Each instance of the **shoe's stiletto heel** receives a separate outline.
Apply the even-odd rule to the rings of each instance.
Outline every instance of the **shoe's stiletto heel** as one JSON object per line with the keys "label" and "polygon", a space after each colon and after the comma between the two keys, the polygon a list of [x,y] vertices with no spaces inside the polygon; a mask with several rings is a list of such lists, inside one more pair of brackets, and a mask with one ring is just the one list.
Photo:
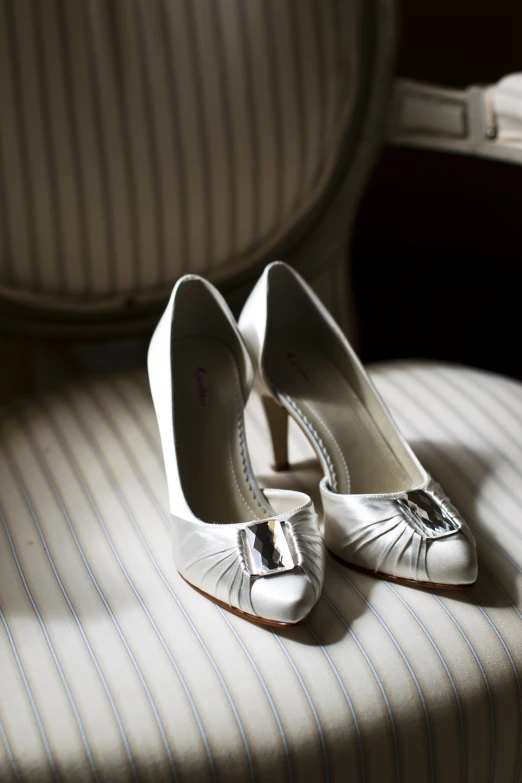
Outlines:
{"label": "shoe's stiletto heel", "polygon": [[262,394],[261,399],[270,432],[274,459],[272,469],[277,472],[289,470],[290,466],[288,456],[288,427],[289,419],[288,412],[272,398]]}
{"label": "shoe's stiletto heel", "polygon": [[439,486],[432,480],[396,427],[361,363],[339,327],[306,282],[287,265],[277,262],[267,267],[247,300],[239,321],[241,330],[255,364],[257,388],[275,401],[263,400],[273,440],[276,470],[288,465],[286,412],[294,419],[314,448],[324,472],[320,486],[324,518],[324,535],[326,547],[346,563],[381,577],[409,584],[454,588],[473,584],[477,576],[477,558],[474,538],[465,522]]}

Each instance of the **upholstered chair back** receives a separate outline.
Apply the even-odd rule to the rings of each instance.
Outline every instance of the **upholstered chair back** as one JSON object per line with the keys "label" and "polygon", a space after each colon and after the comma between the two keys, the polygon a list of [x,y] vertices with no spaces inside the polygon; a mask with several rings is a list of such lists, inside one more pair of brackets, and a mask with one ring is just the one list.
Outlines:
{"label": "upholstered chair back", "polygon": [[[250,281],[267,259],[283,255],[313,278],[345,257],[351,217],[375,150],[391,72],[393,25],[389,0],[115,0],[8,0],[0,5],[0,297],[6,331],[80,334],[94,330],[97,336],[131,327],[139,331],[149,316],[153,320],[174,281],[186,271],[201,274],[229,289]],[[337,287],[337,281],[330,277],[322,284]]]}

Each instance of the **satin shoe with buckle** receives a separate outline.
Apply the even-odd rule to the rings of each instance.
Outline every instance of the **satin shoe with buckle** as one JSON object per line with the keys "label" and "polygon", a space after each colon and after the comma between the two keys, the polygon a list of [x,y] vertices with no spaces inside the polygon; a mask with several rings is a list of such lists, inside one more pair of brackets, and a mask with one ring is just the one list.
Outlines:
{"label": "satin shoe with buckle", "polygon": [[428,474],[401,435],[366,372],[340,328],[304,280],[285,263],[275,262],[266,268],[246,303],[239,321],[240,328],[255,365],[257,390],[262,396],[273,440],[276,468],[287,468],[287,420],[290,415],[302,429],[313,446],[324,472],[320,487],[324,519],[324,537],[327,548],[345,563],[383,578],[411,584],[442,588],[457,588],[473,584],[478,576],[475,540],[467,524],[442,490]]}
{"label": "satin shoe with buckle", "polygon": [[281,490],[261,490],[252,472],[244,431],[244,410],[254,378],[251,361],[232,314],[222,297],[210,283],[194,275],[187,275],[176,284],[167,307],[153,335],[148,354],[149,379],[162,443],[172,520],[173,553],[176,566],[183,578],[204,595],[229,610],[259,623],[276,626],[297,624],[308,615],[320,596],[324,577],[324,547],[312,501],[304,493]]}

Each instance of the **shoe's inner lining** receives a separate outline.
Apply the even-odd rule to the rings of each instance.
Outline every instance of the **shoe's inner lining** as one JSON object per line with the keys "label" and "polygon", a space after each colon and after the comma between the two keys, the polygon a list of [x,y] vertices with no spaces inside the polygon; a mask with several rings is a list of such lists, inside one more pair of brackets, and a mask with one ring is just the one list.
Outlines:
{"label": "shoe's inner lining", "polygon": [[[269,374],[280,394],[284,395],[304,427],[320,459],[332,490],[342,493],[364,494],[394,492],[411,488],[420,478],[415,470],[409,474],[390,446],[367,409],[346,378],[311,336],[298,341],[293,334],[286,335],[283,331],[271,342]],[[411,460],[406,454],[405,464]]]}
{"label": "shoe's inner lining", "polygon": [[172,365],[176,448],[181,481],[185,497],[193,513],[204,521],[221,523],[247,521],[271,517],[270,510],[253,478],[245,443],[243,419],[243,405],[239,375],[234,357],[225,344],[217,340],[197,337],[174,340]]}

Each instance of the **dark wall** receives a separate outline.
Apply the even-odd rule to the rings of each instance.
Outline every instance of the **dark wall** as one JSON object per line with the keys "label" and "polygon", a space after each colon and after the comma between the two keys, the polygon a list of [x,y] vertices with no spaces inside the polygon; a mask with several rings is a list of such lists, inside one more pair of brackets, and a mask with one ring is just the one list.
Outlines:
{"label": "dark wall", "polygon": [[[365,361],[408,357],[433,358],[471,364],[522,378],[522,167],[461,156],[388,147],[381,158],[362,203],[355,230],[353,253],[353,283],[361,330],[361,350]],[[522,4],[502,2],[488,5],[460,0],[425,0],[407,4],[403,11],[403,36],[399,61],[400,75],[456,86],[494,81],[506,73],[522,69]]]}
{"label": "dark wall", "polygon": [[412,78],[461,87],[474,83],[488,83],[496,81],[504,75],[522,69],[522,3],[516,0],[434,0],[403,0],[401,7],[401,40],[398,69],[400,75]]}

